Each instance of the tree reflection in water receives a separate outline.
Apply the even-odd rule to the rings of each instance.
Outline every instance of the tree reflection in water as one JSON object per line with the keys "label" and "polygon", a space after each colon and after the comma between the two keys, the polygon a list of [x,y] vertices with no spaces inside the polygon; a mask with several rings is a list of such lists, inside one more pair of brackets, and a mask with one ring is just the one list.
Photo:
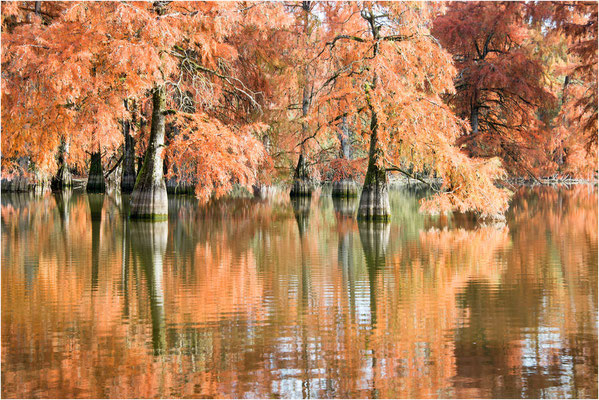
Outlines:
{"label": "tree reflection in water", "polygon": [[266,201],[243,199],[220,201],[201,208],[193,197],[171,197],[168,223],[154,224],[127,221],[126,198],[84,195],[2,196],[2,396],[9,397],[417,397],[597,397],[597,190],[576,186],[571,189],[534,188],[517,191],[505,226],[486,226],[464,215],[429,217],[418,213],[418,198],[413,192],[391,192],[392,223],[381,225],[358,224],[352,216],[354,207],[322,196],[319,201],[290,203],[288,198],[276,196]]}

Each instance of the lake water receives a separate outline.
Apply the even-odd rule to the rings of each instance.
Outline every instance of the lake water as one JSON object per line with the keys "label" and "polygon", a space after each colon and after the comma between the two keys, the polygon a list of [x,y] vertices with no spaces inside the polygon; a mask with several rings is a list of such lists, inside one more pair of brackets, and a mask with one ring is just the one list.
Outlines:
{"label": "lake water", "polygon": [[284,192],[266,201],[247,199],[225,200],[201,208],[192,197],[170,197],[168,222],[156,223],[127,221],[127,198],[118,194],[90,195],[75,192],[42,196],[1,194],[2,397],[202,397],[385,398],[470,397],[597,398],[598,346],[598,198],[596,188],[582,187],[517,189],[504,225],[483,225],[467,215],[434,217],[418,214],[418,190],[391,192],[393,219],[390,224],[361,224],[351,218],[356,202],[335,202],[325,193],[315,193],[310,200],[291,202]]}

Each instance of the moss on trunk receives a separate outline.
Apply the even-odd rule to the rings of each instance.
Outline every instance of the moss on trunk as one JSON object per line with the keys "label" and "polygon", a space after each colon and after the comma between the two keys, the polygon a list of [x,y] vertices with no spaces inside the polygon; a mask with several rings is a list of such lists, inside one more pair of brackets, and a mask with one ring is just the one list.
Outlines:
{"label": "moss on trunk", "polygon": [[162,86],[154,89],[153,98],[153,103],[152,124],[148,146],[145,155],[143,164],[137,177],[134,189],[131,195],[131,210],[130,217],[136,219],[161,220],[167,219],[168,213],[168,203],[166,187],[163,171],[163,163],[162,156],[165,140],[165,129],[166,95],[165,88]]}
{"label": "moss on trunk", "polygon": [[89,174],[86,191],[90,193],[104,193],[106,188],[100,152],[98,151],[91,154],[91,158]]}

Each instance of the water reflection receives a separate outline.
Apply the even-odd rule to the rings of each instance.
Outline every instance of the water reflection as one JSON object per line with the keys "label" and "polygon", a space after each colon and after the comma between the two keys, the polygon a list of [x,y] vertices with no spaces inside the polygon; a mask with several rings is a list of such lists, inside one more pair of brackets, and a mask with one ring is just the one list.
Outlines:
{"label": "water reflection", "polygon": [[105,194],[88,194],[87,199],[89,204],[91,223],[91,230],[92,238],[91,243],[92,247],[91,250],[91,264],[92,268],[91,281],[91,285],[92,291],[96,290],[98,286],[99,263],[100,255],[100,235],[102,220],[102,213],[104,206]]}
{"label": "water reflection", "polygon": [[291,199],[293,211],[297,224],[300,237],[303,238],[308,230],[309,224],[310,211],[311,201],[312,201],[311,197],[295,197]]}
{"label": "water reflection", "polygon": [[362,244],[368,275],[370,302],[370,306],[371,322],[374,329],[377,323],[377,295],[379,291],[377,289],[377,280],[381,271],[385,269],[386,263],[386,255],[390,234],[390,224],[387,222],[360,221],[358,224],[360,240]]}
{"label": "water reflection", "polygon": [[29,195],[2,196],[2,397],[362,397],[405,398],[442,397],[597,397],[597,191],[585,187],[557,190],[548,188],[524,189],[516,193],[505,226],[487,226],[465,215],[429,217],[418,213],[418,194],[398,190],[390,194],[394,217],[390,224],[357,223],[353,217],[355,206],[323,197],[291,203],[286,195],[265,200],[226,200],[200,208],[193,197],[179,196],[169,198],[169,221],[155,224],[127,220],[127,197],[114,194],[88,196],[77,192],[36,197]]}
{"label": "water reflection", "polygon": [[164,302],[163,277],[163,261],[167,245],[168,231],[168,221],[156,222],[128,221],[130,244],[134,259],[144,273],[150,302],[152,331],[152,342],[155,355],[162,354],[166,348],[166,328]]}

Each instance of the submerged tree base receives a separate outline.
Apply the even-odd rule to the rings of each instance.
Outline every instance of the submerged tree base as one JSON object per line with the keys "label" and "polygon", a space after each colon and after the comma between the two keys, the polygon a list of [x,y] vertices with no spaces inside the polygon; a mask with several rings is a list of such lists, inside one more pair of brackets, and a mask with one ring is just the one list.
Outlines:
{"label": "submerged tree base", "polygon": [[357,220],[368,221],[380,221],[382,222],[389,221],[391,216],[389,198],[388,189],[386,184],[382,185],[373,184],[369,185],[365,185],[362,191],[358,212]]}
{"label": "submerged tree base", "polygon": [[262,200],[268,199],[274,195],[277,189],[273,186],[261,184],[256,184],[258,185],[253,185],[252,190],[253,188],[253,194],[255,198]]}
{"label": "submerged tree base", "polygon": [[72,175],[68,169],[66,165],[62,165],[56,175],[52,178],[51,183],[51,189],[55,191],[60,191],[69,188],[73,187],[72,179]]}
{"label": "submerged tree base", "polygon": [[124,194],[129,194],[133,191],[135,183],[135,174],[125,173],[123,173],[121,177],[121,192]]}
{"label": "submerged tree base", "polygon": [[100,152],[95,152],[91,155],[90,170],[89,175],[86,187],[86,191],[92,193],[104,193],[106,188],[105,180],[102,167],[101,156]]}
{"label": "submerged tree base", "polygon": [[290,194],[291,197],[310,197],[312,194],[312,189],[313,191],[312,184],[307,180],[303,180],[299,179],[295,180],[291,189]]}
{"label": "submerged tree base", "polygon": [[30,178],[25,176],[17,176],[10,179],[1,179],[1,190],[4,192],[31,192],[40,194],[46,192],[50,186],[48,180],[43,178],[39,177]]}
{"label": "submerged tree base", "polygon": [[163,184],[155,187],[144,188],[144,187],[136,188],[131,195],[130,206],[130,218],[135,219],[157,221],[165,221],[168,217],[168,201],[166,187],[164,183]]}
{"label": "submerged tree base", "polygon": [[180,182],[174,178],[167,180],[166,185],[166,189],[168,194],[182,194],[195,195],[195,184]]}
{"label": "submerged tree base", "polygon": [[334,198],[353,198],[358,197],[358,186],[354,180],[350,179],[344,179],[344,180],[333,182],[331,196]]}

